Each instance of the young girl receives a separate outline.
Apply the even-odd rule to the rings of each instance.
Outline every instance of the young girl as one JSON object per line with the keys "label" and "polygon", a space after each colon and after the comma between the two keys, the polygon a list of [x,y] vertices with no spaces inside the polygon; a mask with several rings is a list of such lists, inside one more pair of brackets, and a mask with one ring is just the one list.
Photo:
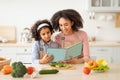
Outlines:
{"label": "young girl", "polygon": [[35,23],[32,27],[31,29],[32,35],[32,36],[35,40],[34,44],[33,42],[32,51],[32,59],[33,63],[45,64],[46,63],[50,62],[53,58],[52,54],[51,56],[47,54],[47,48],[52,47],[56,47],[57,49],[58,45],[57,43],[52,41],[51,38],[52,32],[53,34],[53,30],[52,26],[48,20],[39,20],[36,22]]}

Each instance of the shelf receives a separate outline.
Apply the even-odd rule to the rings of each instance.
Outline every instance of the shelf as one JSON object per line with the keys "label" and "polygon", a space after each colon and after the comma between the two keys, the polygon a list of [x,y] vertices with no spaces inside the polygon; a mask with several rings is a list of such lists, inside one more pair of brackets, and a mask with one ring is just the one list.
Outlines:
{"label": "shelf", "polygon": [[89,2],[88,1],[89,7],[88,6],[89,10],[89,11],[100,12],[120,12],[120,0],[88,0]]}

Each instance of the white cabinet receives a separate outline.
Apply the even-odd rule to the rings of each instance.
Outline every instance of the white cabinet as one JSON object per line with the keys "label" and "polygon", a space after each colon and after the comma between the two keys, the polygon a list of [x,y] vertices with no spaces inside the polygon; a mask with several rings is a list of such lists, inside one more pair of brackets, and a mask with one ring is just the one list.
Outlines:
{"label": "white cabinet", "polygon": [[16,51],[15,47],[10,47],[12,46],[7,47],[5,46],[1,47],[0,45],[0,57],[8,58],[12,58],[11,59],[12,62],[16,61]]}
{"label": "white cabinet", "polygon": [[120,63],[120,46],[118,46],[114,48],[113,59],[114,57],[114,63]]}
{"label": "white cabinet", "polygon": [[89,6],[88,7],[89,11],[100,12],[120,12],[120,0],[88,0],[88,4]]}
{"label": "white cabinet", "polygon": [[22,61],[22,62],[27,64],[32,63],[31,54],[31,46],[0,46],[0,57],[11,58],[12,62],[18,61]]}
{"label": "white cabinet", "polygon": [[19,46],[21,47],[17,47],[16,50],[17,50],[16,55],[17,61],[20,61],[26,64],[32,63],[32,59],[31,56],[32,58],[31,53],[31,47],[27,47]]}
{"label": "white cabinet", "polygon": [[97,61],[98,59],[102,58],[106,59],[109,63],[113,63],[113,58],[114,48],[112,47],[100,47],[96,46],[94,47],[90,47],[90,56],[95,56]]}
{"label": "white cabinet", "polygon": [[120,46],[106,47],[101,46],[103,47],[93,46],[91,46],[90,49],[90,56],[95,56],[97,60],[98,59],[103,58],[107,60],[108,60],[109,63],[120,63]]}

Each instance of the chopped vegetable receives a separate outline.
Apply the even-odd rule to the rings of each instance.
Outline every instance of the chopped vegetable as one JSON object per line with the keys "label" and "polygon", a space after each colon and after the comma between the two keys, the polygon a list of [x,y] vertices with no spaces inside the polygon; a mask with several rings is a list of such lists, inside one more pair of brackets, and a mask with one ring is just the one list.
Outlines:
{"label": "chopped vegetable", "polygon": [[60,62],[51,62],[49,65],[53,67],[66,67],[67,65],[67,64]]}
{"label": "chopped vegetable", "polygon": [[53,62],[49,63],[50,66],[55,68],[64,69],[62,68],[66,69],[70,69],[71,68],[72,70],[73,66],[70,64],[68,64],[60,62]]}
{"label": "chopped vegetable", "polygon": [[109,70],[108,62],[107,61],[103,59],[100,59],[96,62],[99,64],[98,67],[92,69],[95,71],[100,71]]}

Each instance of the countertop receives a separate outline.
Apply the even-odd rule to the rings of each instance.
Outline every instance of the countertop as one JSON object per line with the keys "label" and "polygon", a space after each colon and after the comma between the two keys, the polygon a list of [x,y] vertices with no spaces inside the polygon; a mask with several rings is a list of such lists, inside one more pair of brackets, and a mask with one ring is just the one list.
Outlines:
{"label": "countertop", "polygon": [[[3,80],[119,80],[120,78],[120,64],[110,64],[109,67],[110,65],[110,70],[107,71],[102,73],[97,73],[90,71],[92,72],[88,75],[84,74],[82,70],[84,66],[83,64],[79,64],[77,65],[73,65],[77,68],[74,70],[59,70],[59,73],[55,74],[40,75],[38,74],[34,79],[32,78],[28,75],[26,75],[22,78],[12,78],[12,76],[10,75],[2,75],[0,72],[0,78]],[[35,67],[38,69],[42,67],[40,66]],[[44,68],[47,66],[43,65],[42,68]]]}
{"label": "countertop", "polygon": [[4,46],[9,47],[9,46],[18,47],[19,46],[28,47],[32,46],[32,43],[24,43],[18,42],[14,42],[10,43],[12,42],[9,42],[5,43],[0,43],[0,46]]}
{"label": "countertop", "polygon": [[88,45],[93,46],[107,46],[109,47],[112,46],[110,47],[115,46],[120,46],[120,42],[118,41],[93,41],[88,43],[90,44]]}
{"label": "countertop", "polygon": [[[114,41],[90,41],[89,44],[90,48],[92,46],[108,46],[106,47],[115,46],[120,46],[120,42]],[[9,42],[7,43],[0,43],[0,46],[32,46],[32,43],[28,43],[14,42]]]}

